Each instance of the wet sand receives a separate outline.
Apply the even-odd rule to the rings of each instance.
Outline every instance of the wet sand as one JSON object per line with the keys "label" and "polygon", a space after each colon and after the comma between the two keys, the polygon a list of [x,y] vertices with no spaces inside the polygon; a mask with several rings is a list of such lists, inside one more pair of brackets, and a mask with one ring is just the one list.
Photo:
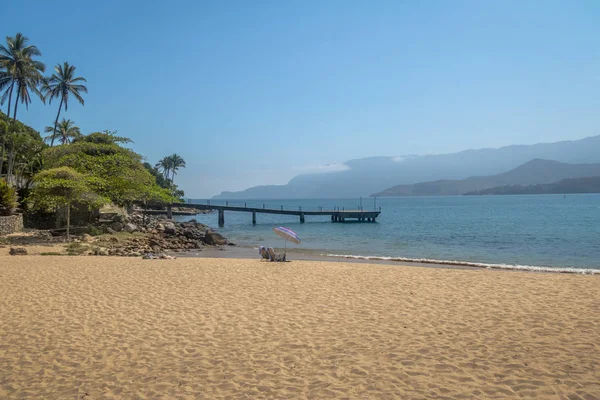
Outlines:
{"label": "wet sand", "polygon": [[182,258],[175,260],[143,260],[136,258],[44,256],[0,257],[0,398],[5,399],[168,399],[309,398],[313,399],[482,398],[599,399],[600,393],[600,277],[569,274],[522,273],[477,269],[452,269],[309,261],[270,263],[249,259]]}

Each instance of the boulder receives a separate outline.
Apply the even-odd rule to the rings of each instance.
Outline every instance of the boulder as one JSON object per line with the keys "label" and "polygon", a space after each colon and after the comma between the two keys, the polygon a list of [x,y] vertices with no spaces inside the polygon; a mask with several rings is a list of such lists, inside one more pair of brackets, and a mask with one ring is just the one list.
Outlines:
{"label": "boulder", "polygon": [[204,238],[204,242],[209,245],[224,245],[227,243],[227,239],[217,232],[210,231],[205,234]]}
{"label": "boulder", "polygon": [[174,223],[172,222],[167,222],[163,224],[164,228],[164,233],[170,235],[175,235],[176,233],[176,227]]}
{"label": "boulder", "polygon": [[27,255],[28,253],[26,249],[27,248],[19,247],[14,247],[16,248],[11,247],[9,251],[9,254],[12,255]]}
{"label": "boulder", "polygon": [[111,224],[111,230],[112,228],[115,232],[119,232],[123,230],[123,224],[120,222],[113,222],[115,223]]}
{"label": "boulder", "polygon": [[132,223],[128,223],[124,226],[123,230],[126,232],[131,233],[137,231],[137,226]]}
{"label": "boulder", "polygon": [[83,234],[82,237],[82,241],[87,243],[91,243],[94,242],[95,239],[90,235],[88,234]]}
{"label": "boulder", "polygon": [[184,235],[187,239],[196,240],[201,240],[205,236],[204,232],[197,230],[193,228],[188,228],[183,231],[183,237]]}

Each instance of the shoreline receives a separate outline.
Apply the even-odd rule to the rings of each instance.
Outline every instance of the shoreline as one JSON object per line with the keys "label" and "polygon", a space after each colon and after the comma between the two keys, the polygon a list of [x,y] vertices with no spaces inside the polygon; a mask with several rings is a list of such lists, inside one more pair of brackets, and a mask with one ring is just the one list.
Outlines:
{"label": "shoreline", "polygon": [[[428,268],[469,270],[480,269],[490,269],[506,271],[513,271],[586,275],[600,275],[600,269],[568,267],[557,267],[501,264],[446,260],[424,259],[417,259],[394,257],[365,256],[336,254],[323,254],[295,248],[286,252],[293,257],[290,261],[296,260],[301,261],[344,262],[351,263],[417,267]],[[188,258],[227,258],[250,259],[261,259],[257,253],[257,247],[239,245],[234,247],[205,249],[199,252],[174,253],[177,257]]]}

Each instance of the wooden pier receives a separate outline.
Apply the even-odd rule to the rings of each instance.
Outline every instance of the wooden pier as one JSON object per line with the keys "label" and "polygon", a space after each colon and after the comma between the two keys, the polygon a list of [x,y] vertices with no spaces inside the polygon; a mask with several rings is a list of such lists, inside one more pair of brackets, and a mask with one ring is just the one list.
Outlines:
{"label": "wooden pier", "polygon": [[251,207],[243,206],[215,205],[204,204],[180,203],[182,204],[173,204],[167,207],[167,216],[172,217],[171,207],[179,207],[194,208],[200,210],[211,210],[218,211],[218,220],[219,226],[223,226],[225,222],[224,211],[241,212],[247,212],[252,214],[252,223],[256,224],[256,213],[268,214],[291,215],[298,216],[300,223],[305,223],[305,216],[330,216],[332,222],[344,222],[353,220],[357,222],[376,222],[376,218],[380,215],[381,210],[365,211],[367,210],[349,210],[341,209],[325,210],[321,208],[314,210],[304,210],[300,207],[296,210],[284,209],[283,205],[280,209]]}

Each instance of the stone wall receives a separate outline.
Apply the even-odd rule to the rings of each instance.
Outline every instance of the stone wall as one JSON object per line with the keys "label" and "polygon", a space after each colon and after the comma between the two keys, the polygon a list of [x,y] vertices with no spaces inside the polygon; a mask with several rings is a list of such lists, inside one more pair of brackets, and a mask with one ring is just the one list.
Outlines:
{"label": "stone wall", "polygon": [[[66,208],[63,207],[53,212],[34,211],[26,213],[24,223],[26,228],[39,229],[58,229],[66,227]],[[81,207],[73,206],[71,209],[71,227],[86,226],[95,222],[96,222],[99,216],[99,210],[89,210],[85,207]]]}
{"label": "stone wall", "polygon": [[23,230],[23,218],[22,214],[17,214],[10,216],[0,216],[0,235],[5,235],[14,233],[19,232]]}

